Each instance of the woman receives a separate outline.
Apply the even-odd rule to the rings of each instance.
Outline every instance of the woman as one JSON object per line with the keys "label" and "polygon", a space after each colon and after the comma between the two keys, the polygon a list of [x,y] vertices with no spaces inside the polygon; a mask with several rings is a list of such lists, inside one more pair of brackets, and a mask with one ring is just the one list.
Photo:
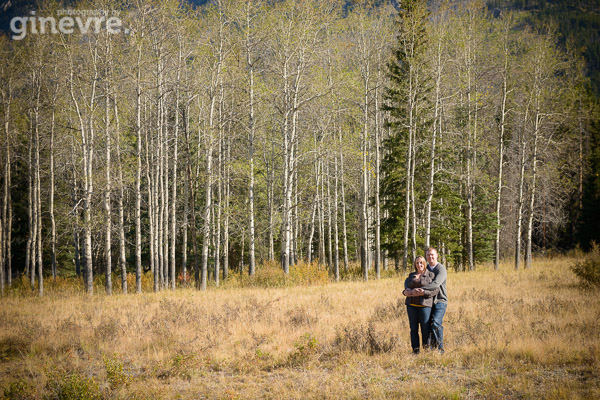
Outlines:
{"label": "woman", "polygon": [[414,354],[420,353],[419,328],[419,324],[421,328],[422,342],[424,348],[426,348],[429,337],[430,331],[429,321],[434,297],[439,292],[439,288],[432,290],[425,290],[420,288],[431,283],[435,276],[433,272],[427,269],[427,264],[424,257],[420,256],[414,260],[414,267],[415,271],[410,273],[405,282],[405,288],[402,293],[406,296],[407,313],[408,313],[412,349]]}

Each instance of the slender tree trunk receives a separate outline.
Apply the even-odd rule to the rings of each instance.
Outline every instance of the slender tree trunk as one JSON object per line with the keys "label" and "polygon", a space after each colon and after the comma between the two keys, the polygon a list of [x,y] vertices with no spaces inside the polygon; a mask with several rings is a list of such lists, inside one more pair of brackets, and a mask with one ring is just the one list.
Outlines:
{"label": "slender tree trunk", "polygon": [[79,235],[79,202],[77,199],[77,176],[75,158],[74,156],[75,148],[74,144],[72,142],[71,149],[71,158],[73,178],[72,183],[72,197],[74,221],[73,224],[74,258],[76,270],[76,276],[79,277],[81,276],[81,267],[80,263],[81,259],[81,254],[79,246],[80,242]]}
{"label": "slender tree trunk", "polygon": [[327,234],[328,242],[328,255],[327,253],[328,259],[328,264],[329,268],[333,268],[333,253],[332,222],[332,217],[331,196],[330,181],[329,162],[327,161],[326,177],[327,179],[327,206],[328,236]]}
{"label": "slender tree trunk", "polygon": [[416,243],[417,231],[416,202],[416,199],[414,186],[416,165],[416,130],[415,128],[413,139],[413,152],[411,158],[411,174],[410,181],[411,217],[411,260],[415,260],[416,256],[417,247]]}
{"label": "slender tree trunk", "polygon": [[230,213],[229,209],[230,199],[230,180],[231,174],[230,170],[231,166],[231,138],[226,138],[226,156],[225,179],[224,194],[225,198],[224,205],[225,213],[223,229],[224,236],[223,251],[223,280],[227,279],[229,271],[229,223]]}
{"label": "slender tree trunk", "polygon": [[368,253],[369,249],[368,236],[368,230],[369,226],[368,221],[368,144],[369,137],[368,122],[368,106],[369,102],[368,98],[369,82],[369,66],[367,62],[364,78],[363,111],[363,132],[361,140],[362,154],[362,171],[361,194],[360,200],[361,202],[361,238],[360,251],[361,267],[363,274],[363,280],[368,281]]}
{"label": "slender tree trunk", "polygon": [[522,223],[523,216],[524,190],[525,169],[526,151],[526,143],[525,134],[526,124],[528,117],[528,109],[526,109],[524,119],[523,126],[519,136],[519,151],[519,186],[517,195],[516,222],[515,254],[515,270],[520,270],[521,254]]}
{"label": "slender tree trunk", "polygon": [[317,153],[320,151],[317,147],[316,131],[313,135],[315,144],[315,158],[313,163],[315,171],[315,192],[314,199],[312,205],[311,219],[309,235],[307,246],[308,246],[307,251],[308,263],[310,264],[313,260],[312,254],[313,252],[313,247],[312,245],[314,237],[315,227],[315,217],[317,213],[317,208],[319,196],[320,179],[319,170],[319,163],[317,160]]}
{"label": "slender tree trunk", "polygon": [[33,163],[32,159],[33,149],[33,118],[30,116],[30,133],[28,143],[28,235],[26,251],[26,274],[29,278],[32,291],[35,289],[35,267],[34,269],[35,249],[32,243],[35,243],[34,207],[33,174]]}
{"label": "slender tree trunk", "polygon": [[526,243],[525,266],[526,270],[532,267],[532,241],[533,221],[535,209],[534,210],[536,195],[537,165],[538,151],[538,144],[541,120],[541,116],[539,108],[539,100],[540,94],[538,91],[537,98],[533,143],[532,154],[531,180],[529,198],[528,222],[527,224]]}
{"label": "slender tree trunk", "polygon": [[246,24],[246,50],[249,84],[248,88],[249,104],[249,189],[248,187],[249,210],[249,275],[255,275],[255,232],[254,209],[254,147],[255,127],[254,104],[254,63],[251,52],[252,46],[250,33],[252,28],[251,21],[251,13],[252,1],[247,1]]}
{"label": "slender tree trunk", "polygon": [[[111,265],[112,252],[111,245],[112,241],[111,234],[112,230],[111,215],[111,158],[111,140],[110,119],[110,108],[109,93],[108,78],[104,89],[105,104],[105,122],[106,152],[105,163],[106,161],[105,172],[106,186],[104,196],[105,222],[105,288],[107,295],[112,295],[112,263]],[[109,76],[108,67],[106,73],[107,79]]]}
{"label": "slender tree trunk", "polygon": [[334,155],[335,180],[334,181],[334,228],[334,272],[335,280],[338,281],[340,280],[339,257],[339,239],[338,216],[338,205],[339,201],[338,196],[338,162],[337,155]]}
{"label": "slender tree trunk", "polygon": [[[309,264],[312,263],[313,259],[312,255],[313,249],[312,243],[314,238],[315,226],[315,217],[317,212],[318,192],[318,188],[315,192],[314,200],[313,200],[311,216],[309,235],[307,245],[307,260]],[[317,189],[319,184],[318,180],[318,176],[316,174],[315,178],[317,179]]]}
{"label": "slender tree trunk", "polygon": [[267,150],[267,146],[265,142],[263,153],[264,162],[266,170],[267,180],[266,186],[267,190],[268,216],[268,257],[269,261],[273,261],[275,258],[274,243],[274,183],[275,179],[274,174],[274,160],[275,156],[274,145],[274,140],[272,137],[270,141],[271,148],[269,153]]}
{"label": "slender tree trunk", "polygon": [[[173,184],[171,207],[171,243],[170,266],[170,282],[172,291],[176,289],[176,247],[177,225],[176,211],[177,209],[177,191],[178,153],[179,125],[180,101],[179,94],[181,67],[182,53],[180,44],[179,48],[178,63],[175,94],[174,125],[173,136],[173,156],[172,179]],[[177,39],[181,42],[181,37]]]}
{"label": "slender tree trunk", "polygon": [[5,138],[4,171],[4,177],[2,217],[0,244],[1,253],[0,254],[0,270],[1,292],[4,293],[5,285],[11,286],[12,282],[11,257],[12,259],[11,248],[12,215],[11,184],[11,157],[10,146],[11,142],[10,137],[10,115],[12,100],[12,81],[10,77],[6,83],[6,87],[1,91],[4,108],[4,128]]}
{"label": "slender tree trunk", "polygon": [[142,196],[141,191],[142,159],[142,142],[141,97],[142,93],[141,82],[141,71],[142,49],[141,45],[138,46],[136,85],[136,141],[137,147],[136,156],[137,166],[136,170],[135,191],[135,246],[136,268],[136,293],[142,293],[142,270],[141,249],[142,245],[141,232],[141,200]]}
{"label": "slender tree trunk", "polygon": [[341,196],[342,214],[343,246],[344,268],[344,272],[347,273],[348,271],[349,258],[348,253],[347,228],[346,217],[346,201],[345,196],[344,173],[344,159],[342,139],[342,129],[340,128],[338,132],[340,150],[339,154],[340,158],[340,181]]}
{"label": "slender tree trunk", "polygon": [[7,283],[10,288],[12,285],[12,230],[13,210],[12,205],[11,182],[11,166],[10,149],[11,148],[7,147],[7,178],[8,194],[7,198],[8,216],[7,225],[6,244],[6,265]]}
{"label": "slender tree trunk", "polygon": [[[42,248],[43,250],[42,241],[42,222],[41,199],[40,165],[40,138],[39,131],[38,108],[36,105],[35,130],[35,180],[34,189],[36,192],[35,201],[36,199],[36,211],[37,221],[33,221],[37,224],[37,251],[36,249],[37,260],[38,290],[39,296],[43,296],[44,291],[43,280],[43,265]],[[39,100],[39,91],[38,93],[38,102]]]}
{"label": "slender tree trunk", "polygon": [[507,90],[508,70],[508,60],[509,54],[507,46],[507,39],[505,36],[504,41],[504,66],[502,76],[502,100],[500,120],[500,127],[498,149],[498,170],[496,196],[496,212],[495,247],[494,245],[495,253],[494,266],[495,270],[499,270],[500,256],[500,243],[501,221],[501,205],[503,181],[504,149],[504,143],[507,111],[506,107],[507,99],[509,91]]}
{"label": "slender tree trunk", "polygon": [[320,176],[318,180],[319,182],[318,190],[319,190],[318,208],[319,224],[319,245],[318,249],[319,253],[319,263],[326,263],[325,250],[325,244],[324,211],[324,193],[323,189],[324,171],[323,161],[321,158],[319,161],[319,169],[318,169]]}
{"label": "slender tree trunk", "polygon": [[406,272],[408,257],[408,248],[409,236],[410,222],[411,200],[411,179],[412,175],[411,166],[412,168],[413,143],[412,120],[410,121],[409,140],[406,156],[406,183],[405,192],[406,190],[404,217],[405,215],[404,228],[403,247],[402,270]]}
{"label": "slender tree trunk", "polygon": [[182,246],[182,269],[181,274],[182,283],[186,284],[188,280],[188,237],[190,190],[191,184],[190,146],[189,127],[189,107],[190,101],[189,98],[185,105],[184,126],[185,148],[185,170],[184,193],[184,201],[183,223],[182,230],[183,228]]}
{"label": "slender tree trunk", "polygon": [[120,145],[121,138],[120,133],[120,127],[118,110],[117,97],[115,92],[113,100],[115,124],[116,156],[117,154],[118,182],[119,187],[118,208],[118,219],[119,241],[119,265],[121,272],[121,289],[123,294],[127,294],[128,290],[127,283],[126,247],[124,224],[124,203],[125,197]]}
{"label": "slender tree trunk", "polygon": [[381,246],[381,221],[380,186],[380,171],[381,157],[380,152],[381,142],[380,119],[379,93],[378,88],[381,77],[381,69],[378,64],[378,75],[377,80],[378,84],[375,90],[374,97],[375,103],[374,107],[375,111],[375,174],[374,195],[375,199],[374,210],[375,214],[374,218],[375,222],[375,268],[376,278],[380,280],[382,255]]}
{"label": "slender tree trunk", "polygon": [[[187,172],[189,179],[189,184],[191,192],[190,202],[191,200],[190,208],[192,244],[193,253],[194,257],[194,266],[193,264],[195,288],[200,289],[200,282],[199,259],[197,239],[196,220],[195,206],[196,202],[196,193],[197,189],[196,185],[197,179],[191,180],[192,171],[191,170],[191,163],[188,159],[187,168]],[[188,141],[188,149],[187,154],[189,159],[191,154],[189,147],[189,138]],[[200,142],[200,136],[197,141]],[[196,178],[198,175],[196,172]],[[199,150],[198,153],[199,156]]]}
{"label": "slender tree trunk", "polygon": [[[156,206],[154,193],[156,190],[156,186],[154,176],[155,175],[154,168],[151,169],[150,164],[151,164],[150,160],[153,156],[150,152],[150,148],[154,149],[155,147],[154,141],[149,136],[149,129],[144,130],[146,151],[145,166],[147,186],[148,227],[149,236],[148,240],[149,246],[149,255],[150,269],[153,279],[153,291],[158,292],[158,267],[156,257],[156,243],[155,239],[156,215]],[[147,120],[146,116],[146,103],[144,106],[144,120]],[[157,164],[156,159],[152,163]]]}
{"label": "slender tree trunk", "polygon": [[219,141],[217,173],[217,204],[214,204],[213,209],[213,218],[217,220],[214,226],[215,233],[214,234],[214,276],[215,284],[218,288],[220,281],[220,262],[221,224],[222,202],[222,189],[224,182],[223,176],[224,170],[223,164],[224,160],[223,154],[225,137],[224,125],[224,88],[222,84],[220,86],[219,111]]}
{"label": "slender tree trunk", "polygon": [[425,246],[425,250],[431,246],[431,222],[432,206],[434,191],[435,167],[435,163],[436,143],[438,131],[441,133],[441,120],[440,109],[441,97],[442,63],[441,59],[442,53],[442,41],[439,39],[437,49],[436,78],[435,89],[434,120],[432,130],[429,164],[429,171],[428,194],[426,204],[426,209]]}
{"label": "slender tree trunk", "polygon": [[[221,265],[220,266],[221,254],[221,227],[222,221],[223,201],[224,171],[225,170],[223,153],[225,149],[225,140],[223,127],[220,125],[219,134],[219,147],[218,154],[217,175],[218,179],[217,186],[217,201],[213,208],[213,214],[215,214],[216,223],[214,229],[214,240],[215,244],[214,247],[215,251],[214,260],[214,271],[215,269],[214,277],[216,286],[219,285]],[[222,117],[220,117],[220,118],[222,122]]]}
{"label": "slender tree trunk", "polygon": [[[87,135],[82,122],[81,136],[82,134],[82,145],[84,156],[84,163],[83,163],[85,174],[84,227],[86,282],[86,289],[89,295],[93,295],[93,270],[92,247],[92,214],[91,210],[93,195],[93,167],[94,153],[95,133],[94,114],[97,83],[99,81],[98,76],[97,63],[98,59],[97,48],[93,48],[93,61],[94,73],[87,118]],[[73,99],[75,94],[72,94]]]}
{"label": "slender tree trunk", "polygon": [[291,143],[289,131],[288,100],[289,102],[288,84],[287,61],[285,62],[283,73],[284,89],[283,94],[284,98],[283,135],[284,164],[283,169],[283,205],[281,241],[281,260],[282,268],[285,274],[289,274],[289,256],[290,234],[289,235],[290,224],[289,217],[291,205],[291,191],[290,172],[291,168],[290,163]]}
{"label": "slender tree trunk", "polygon": [[161,244],[163,248],[163,259],[162,263],[163,267],[163,275],[164,279],[162,283],[162,289],[168,289],[170,276],[169,271],[169,257],[170,253],[169,249],[170,241],[169,239],[170,227],[169,221],[170,217],[170,210],[169,205],[171,201],[170,196],[170,184],[169,180],[170,170],[169,142],[170,144],[168,117],[168,103],[167,96],[165,93],[165,100],[163,104],[163,117],[162,121],[163,129],[163,139],[161,147],[163,148],[162,157],[163,172],[161,172],[164,190],[161,197],[163,211],[162,212],[162,240]]}
{"label": "slender tree trunk", "polygon": [[31,191],[31,207],[33,207],[31,224],[33,228],[31,246],[31,282],[32,291],[35,290],[35,276],[37,271],[38,285],[38,293],[41,297],[43,294],[42,253],[42,231],[40,177],[40,154],[39,115],[41,87],[42,86],[41,77],[36,71],[32,71],[32,83],[35,94],[34,103],[31,111],[32,125],[31,138],[33,150],[33,165],[30,169]]}
{"label": "slender tree trunk", "polygon": [[54,141],[55,133],[54,135],[55,125],[55,105],[53,101],[51,114],[50,137],[50,148],[49,152],[50,164],[50,183],[49,208],[51,227],[51,265],[53,278],[56,279],[57,274],[56,255],[56,224],[54,210],[55,173],[54,172]]}
{"label": "slender tree trunk", "polygon": [[[299,223],[298,202],[298,169],[295,167],[293,172],[294,178],[294,189],[293,226],[292,249],[292,262],[295,266],[298,262],[299,257],[299,253],[298,249],[300,248],[298,242]],[[297,142],[296,148],[298,148],[298,144]]]}
{"label": "slender tree trunk", "polygon": [[468,110],[467,139],[466,170],[466,249],[467,261],[469,270],[474,270],[473,257],[473,164],[474,142],[473,138],[474,134],[472,111],[472,99],[471,92],[473,88],[471,81],[471,50],[469,41],[467,48],[467,61],[468,65],[467,70],[467,106]]}
{"label": "slender tree trunk", "polygon": [[210,238],[210,226],[211,222],[210,218],[211,214],[212,198],[212,178],[213,173],[212,168],[212,163],[213,143],[212,135],[214,112],[214,104],[215,98],[212,98],[209,123],[209,131],[207,132],[206,145],[206,173],[205,196],[205,200],[203,224],[203,236],[202,259],[201,281],[200,290],[206,290],[208,269],[208,253]]}
{"label": "slender tree trunk", "polygon": [[166,101],[163,86],[163,77],[162,50],[159,45],[157,52],[157,58],[156,73],[157,77],[156,112],[156,146],[151,147],[156,149],[155,158],[155,178],[154,194],[156,214],[155,250],[156,254],[155,271],[158,281],[155,280],[155,291],[159,291],[164,288],[165,280],[165,256],[164,251],[165,237],[165,193],[166,189],[164,184],[165,166],[165,147],[164,110]]}

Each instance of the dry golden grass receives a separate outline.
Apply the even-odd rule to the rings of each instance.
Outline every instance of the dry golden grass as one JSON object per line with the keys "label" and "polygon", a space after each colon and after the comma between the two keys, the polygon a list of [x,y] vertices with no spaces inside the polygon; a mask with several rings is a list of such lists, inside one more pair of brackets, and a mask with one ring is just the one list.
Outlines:
{"label": "dry golden grass", "polygon": [[424,352],[417,356],[411,355],[406,311],[400,293],[403,276],[365,282],[348,282],[277,288],[233,287],[210,288],[205,293],[190,289],[138,295],[90,296],[53,290],[49,282],[45,298],[12,294],[0,299],[0,395],[9,398],[106,398],[110,399],[187,398],[241,399],[252,398],[372,398],[600,398],[598,370],[600,355],[600,297],[597,290],[582,288],[570,269],[574,259],[560,258],[536,261],[531,270],[513,271],[508,263],[496,272],[485,266],[468,273],[449,272],[448,287],[450,301],[444,324],[446,353]]}

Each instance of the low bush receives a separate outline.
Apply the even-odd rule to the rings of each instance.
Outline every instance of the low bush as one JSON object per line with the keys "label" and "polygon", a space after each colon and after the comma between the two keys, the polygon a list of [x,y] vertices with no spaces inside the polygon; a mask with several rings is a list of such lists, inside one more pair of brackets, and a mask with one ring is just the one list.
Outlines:
{"label": "low bush", "polygon": [[319,343],[316,337],[311,333],[306,333],[300,337],[294,344],[295,351],[292,352],[288,357],[288,364],[294,367],[301,366],[305,364],[310,360],[314,358],[318,355]]}
{"label": "low bush", "polygon": [[116,358],[104,357],[103,360],[104,362],[107,380],[112,388],[118,387],[122,385],[127,385],[129,381],[129,376],[125,373],[122,361]]}
{"label": "low bush", "polygon": [[336,329],[336,335],[333,341],[333,348],[343,351],[348,351],[358,353],[364,353],[370,355],[382,353],[388,353],[394,350],[400,341],[398,335],[389,331],[377,331],[372,322],[365,325],[349,325]]}
{"label": "low bush", "polygon": [[591,251],[580,258],[584,259],[575,263],[571,268],[574,273],[578,276],[584,285],[600,287],[600,246],[593,241]]}
{"label": "low bush", "polygon": [[93,378],[88,378],[75,373],[71,375],[68,375],[56,377],[50,380],[49,386],[53,394],[52,398],[63,400],[95,400],[103,398],[100,390],[99,385]]}
{"label": "low bush", "polygon": [[275,261],[269,261],[265,263],[257,266],[254,276],[249,276],[245,270],[242,274],[231,274],[226,281],[226,285],[232,287],[259,287],[264,288],[287,287],[299,285],[313,285],[326,284],[330,282],[329,275],[326,267],[315,262],[311,263],[301,262],[295,265],[289,267],[289,273],[285,275],[279,263]]}
{"label": "low bush", "polygon": [[4,391],[4,398],[12,400],[22,400],[35,398],[35,390],[30,384],[25,381],[20,379],[16,381],[11,382],[5,386]]}

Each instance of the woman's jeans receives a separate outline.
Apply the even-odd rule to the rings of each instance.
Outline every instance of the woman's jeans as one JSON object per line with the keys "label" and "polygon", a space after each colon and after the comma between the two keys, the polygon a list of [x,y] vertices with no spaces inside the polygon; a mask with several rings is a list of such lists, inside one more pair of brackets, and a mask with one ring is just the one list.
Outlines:
{"label": "woman's jeans", "polygon": [[420,350],[419,329],[420,324],[423,348],[427,346],[430,333],[430,318],[432,307],[420,307],[407,305],[407,311],[409,320],[411,343],[412,348],[414,352]]}

